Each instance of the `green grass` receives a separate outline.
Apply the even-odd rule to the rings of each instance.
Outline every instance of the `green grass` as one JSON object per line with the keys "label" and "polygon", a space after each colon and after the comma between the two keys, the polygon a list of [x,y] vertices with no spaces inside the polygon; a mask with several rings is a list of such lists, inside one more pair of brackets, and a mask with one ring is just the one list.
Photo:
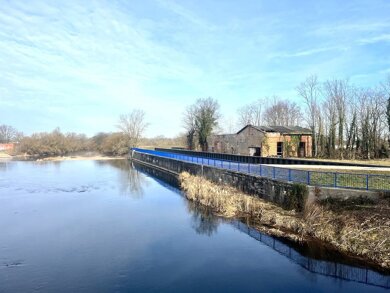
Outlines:
{"label": "green grass", "polygon": [[368,174],[368,180],[366,174],[356,174],[350,173],[350,174],[327,172],[312,172],[310,178],[310,185],[334,186],[336,181],[336,186],[339,187],[367,189],[367,179],[368,181],[368,189],[385,190],[390,190],[390,176],[378,175]]}

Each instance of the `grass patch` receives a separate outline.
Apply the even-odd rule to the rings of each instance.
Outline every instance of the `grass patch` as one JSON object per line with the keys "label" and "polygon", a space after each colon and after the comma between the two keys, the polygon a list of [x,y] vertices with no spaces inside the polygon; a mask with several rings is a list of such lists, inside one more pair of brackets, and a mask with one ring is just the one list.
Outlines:
{"label": "grass patch", "polygon": [[371,174],[353,174],[329,172],[314,172],[310,174],[310,185],[313,185],[333,187],[338,186],[336,187],[353,188],[364,189],[377,190],[390,190],[390,176],[377,175]]}

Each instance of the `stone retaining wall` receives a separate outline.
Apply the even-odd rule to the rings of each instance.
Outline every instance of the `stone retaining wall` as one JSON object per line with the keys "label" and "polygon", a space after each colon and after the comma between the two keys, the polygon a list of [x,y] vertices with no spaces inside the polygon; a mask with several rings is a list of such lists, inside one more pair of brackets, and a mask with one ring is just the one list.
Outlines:
{"label": "stone retaining wall", "polygon": [[380,194],[374,191],[321,187],[308,186],[291,182],[281,181],[271,179],[214,167],[187,162],[174,159],[161,157],[137,152],[132,152],[132,158],[136,160],[162,169],[177,175],[183,172],[187,172],[193,175],[202,176],[211,181],[220,184],[227,184],[236,188],[248,194],[256,196],[275,203],[285,208],[296,208],[296,206],[291,207],[291,202],[298,202],[298,206],[304,206],[318,200],[335,199],[344,201],[359,198],[368,199],[371,201],[376,201],[380,198]]}
{"label": "stone retaining wall", "polygon": [[166,170],[178,174],[182,172],[187,172],[193,175],[202,176],[211,181],[220,184],[227,184],[236,188],[248,194],[256,196],[275,203],[283,207],[287,207],[290,198],[296,190],[298,184],[274,180],[268,178],[260,177],[228,170],[186,162],[169,158],[165,158],[144,153],[134,152],[132,158],[137,161],[146,163]]}

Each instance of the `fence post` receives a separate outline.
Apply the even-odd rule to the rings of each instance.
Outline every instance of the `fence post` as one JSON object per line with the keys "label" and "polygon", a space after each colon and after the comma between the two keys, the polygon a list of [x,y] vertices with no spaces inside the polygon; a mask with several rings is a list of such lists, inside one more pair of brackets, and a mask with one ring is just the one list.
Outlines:
{"label": "fence post", "polygon": [[262,178],[262,165],[260,163],[260,175]]}
{"label": "fence post", "polygon": [[337,174],[335,171],[334,176],[334,187],[337,187]]}
{"label": "fence post", "polygon": [[273,168],[273,179],[277,178],[276,177],[276,170],[274,166]]}
{"label": "fence post", "polygon": [[238,162],[238,173],[240,170],[240,162]]}
{"label": "fence post", "polygon": [[231,162],[230,160],[228,166],[229,170],[231,170]]}
{"label": "fence post", "polygon": [[310,174],[311,176],[311,171],[307,171],[307,185],[310,185],[310,178],[311,180],[310,176],[311,178]]}
{"label": "fence post", "polygon": [[250,164],[248,162],[248,172],[250,175]]}
{"label": "fence post", "polygon": [[292,181],[291,178],[291,169],[288,169],[288,181],[291,182]]}
{"label": "fence post", "polygon": [[367,173],[366,178],[366,190],[369,190],[369,176]]}

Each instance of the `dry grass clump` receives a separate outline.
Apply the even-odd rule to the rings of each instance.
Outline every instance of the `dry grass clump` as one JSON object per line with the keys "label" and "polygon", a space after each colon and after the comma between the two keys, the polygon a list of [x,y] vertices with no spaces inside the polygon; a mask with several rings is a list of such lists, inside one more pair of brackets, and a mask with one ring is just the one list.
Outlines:
{"label": "dry grass clump", "polygon": [[314,205],[309,209],[304,218],[305,222],[304,233],[309,236],[319,239],[328,243],[342,251],[363,257],[375,262],[384,268],[390,268],[390,215],[373,211],[369,213],[365,210],[344,210],[332,211],[322,206]]}
{"label": "dry grass clump", "polygon": [[212,208],[218,214],[227,218],[246,216],[251,216],[257,222],[270,227],[278,229],[278,236],[284,236],[296,240],[300,239],[301,232],[303,225],[302,220],[298,217],[296,211],[287,211],[277,206],[255,197],[250,196],[239,191],[235,188],[225,185],[217,185],[201,177],[193,176],[183,171],[180,175],[181,188],[185,191],[186,197],[190,200],[195,201],[201,204]]}
{"label": "dry grass clump", "polygon": [[297,241],[313,238],[318,239],[346,253],[356,255],[371,260],[385,269],[390,269],[390,216],[389,209],[365,210],[353,210],[341,209],[334,211],[322,205],[314,204],[306,209],[304,214],[293,211],[287,211],[275,205],[258,198],[245,194],[232,187],[213,183],[201,177],[193,176],[185,172],[180,175],[181,185],[188,199],[209,207],[218,214],[225,217],[235,217],[250,216],[252,221],[256,224],[260,224],[260,230],[278,236],[282,236]]}

